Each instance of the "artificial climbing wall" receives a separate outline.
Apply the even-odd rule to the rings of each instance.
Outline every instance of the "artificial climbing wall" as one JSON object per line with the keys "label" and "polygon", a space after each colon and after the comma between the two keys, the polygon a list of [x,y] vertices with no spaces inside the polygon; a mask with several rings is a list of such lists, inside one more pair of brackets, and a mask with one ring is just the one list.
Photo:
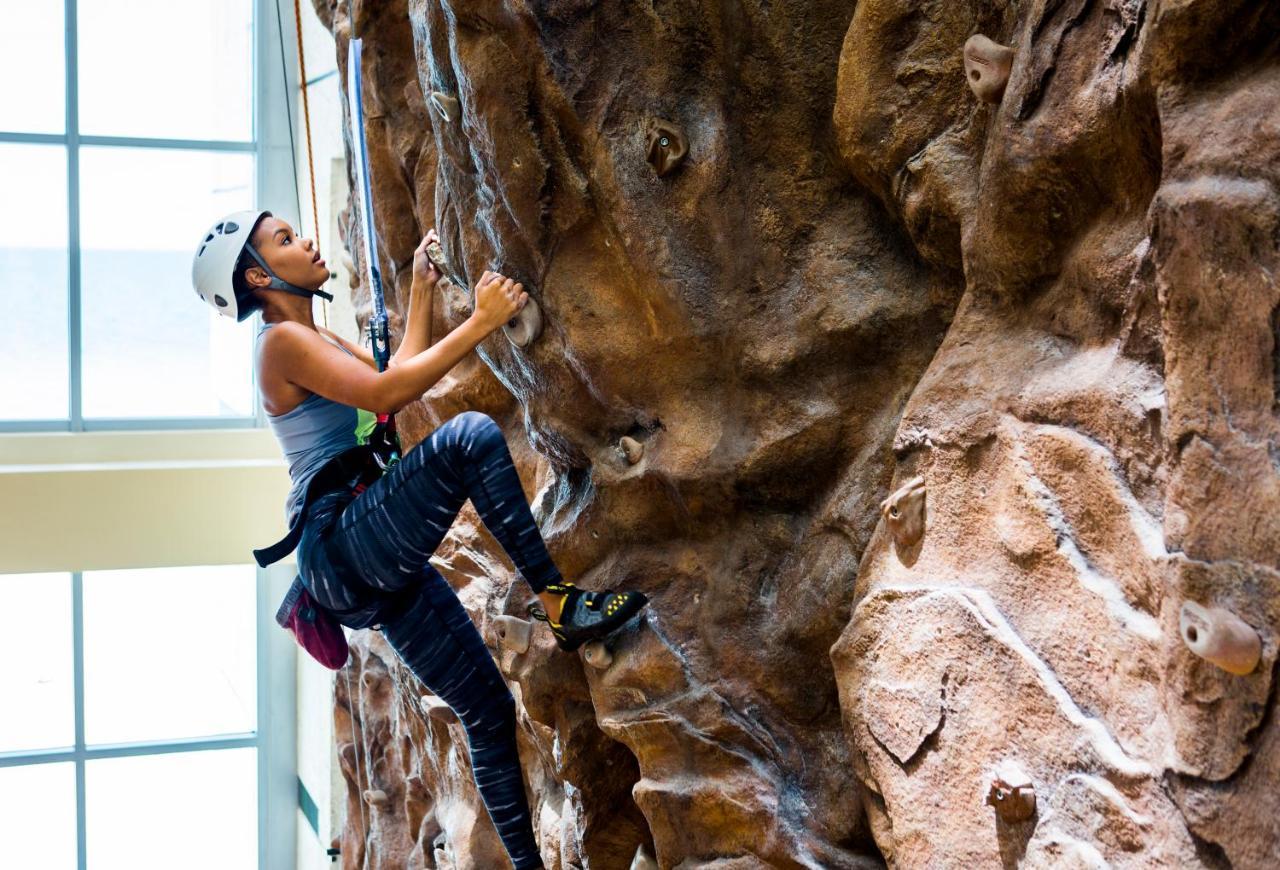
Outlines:
{"label": "artificial climbing wall", "polygon": [[[1280,288],[1280,5],[1239,0],[704,0],[599,3],[586,0],[317,0],[344,68],[352,30],[364,39],[366,127],[389,306],[403,312],[414,245],[434,225],[464,285],[490,267],[523,279],[544,320],[533,341],[497,332],[400,419],[410,442],[464,409],[484,410],[502,424],[553,555],[568,577],[589,588],[640,587],[653,598],[646,618],[601,659],[558,652],[544,627],[522,636],[527,589],[468,507],[437,555],[518,698],[523,761],[544,858],[550,868],[1127,867],[1268,867],[1280,862],[1280,727],[1274,716],[1280,593]],[[464,734],[373,631],[354,642],[351,721],[340,677],[335,727],[349,789],[344,867],[502,867],[506,860],[470,778]],[[468,291],[445,286],[436,301],[436,336],[467,316]]]}

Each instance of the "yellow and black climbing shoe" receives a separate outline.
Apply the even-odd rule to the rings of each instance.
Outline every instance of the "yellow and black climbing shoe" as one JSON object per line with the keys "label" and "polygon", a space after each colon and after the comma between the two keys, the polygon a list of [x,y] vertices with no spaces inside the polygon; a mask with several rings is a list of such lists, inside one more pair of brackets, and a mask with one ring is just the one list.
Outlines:
{"label": "yellow and black climbing shoe", "polygon": [[559,647],[566,651],[573,651],[588,641],[603,639],[621,627],[647,603],[647,597],[639,591],[614,592],[610,590],[599,592],[581,590],[570,582],[547,585],[546,591],[564,595],[559,622],[551,620],[542,607],[536,604],[529,605],[528,612],[531,617],[548,623]]}

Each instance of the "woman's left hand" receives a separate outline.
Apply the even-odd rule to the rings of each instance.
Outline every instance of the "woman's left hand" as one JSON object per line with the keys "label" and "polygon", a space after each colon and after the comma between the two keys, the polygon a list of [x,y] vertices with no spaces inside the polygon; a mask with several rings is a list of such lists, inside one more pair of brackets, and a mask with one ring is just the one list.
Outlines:
{"label": "woman's left hand", "polygon": [[415,250],[413,265],[413,282],[429,289],[435,285],[441,276],[440,271],[429,258],[426,252],[428,244],[440,242],[436,231],[433,227],[427,233]]}

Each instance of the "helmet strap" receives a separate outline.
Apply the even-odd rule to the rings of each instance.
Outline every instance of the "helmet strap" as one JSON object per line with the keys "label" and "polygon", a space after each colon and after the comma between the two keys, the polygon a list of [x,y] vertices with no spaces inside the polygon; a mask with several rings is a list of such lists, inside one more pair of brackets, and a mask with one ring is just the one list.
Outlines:
{"label": "helmet strap", "polygon": [[266,263],[262,257],[250,243],[246,242],[244,248],[269,277],[268,287],[305,297],[320,296],[329,301],[333,301],[334,296],[322,290],[308,290],[280,279]]}

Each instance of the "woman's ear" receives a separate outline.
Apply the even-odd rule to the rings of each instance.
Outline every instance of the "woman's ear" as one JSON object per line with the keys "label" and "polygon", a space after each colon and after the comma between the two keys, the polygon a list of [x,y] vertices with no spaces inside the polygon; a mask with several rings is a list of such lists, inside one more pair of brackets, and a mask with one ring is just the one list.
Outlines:
{"label": "woman's ear", "polygon": [[264,288],[269,286],[270,282],[270,278],[261,267],[256,265],[247,269],[244,273],[246,281],[251,288]]}

